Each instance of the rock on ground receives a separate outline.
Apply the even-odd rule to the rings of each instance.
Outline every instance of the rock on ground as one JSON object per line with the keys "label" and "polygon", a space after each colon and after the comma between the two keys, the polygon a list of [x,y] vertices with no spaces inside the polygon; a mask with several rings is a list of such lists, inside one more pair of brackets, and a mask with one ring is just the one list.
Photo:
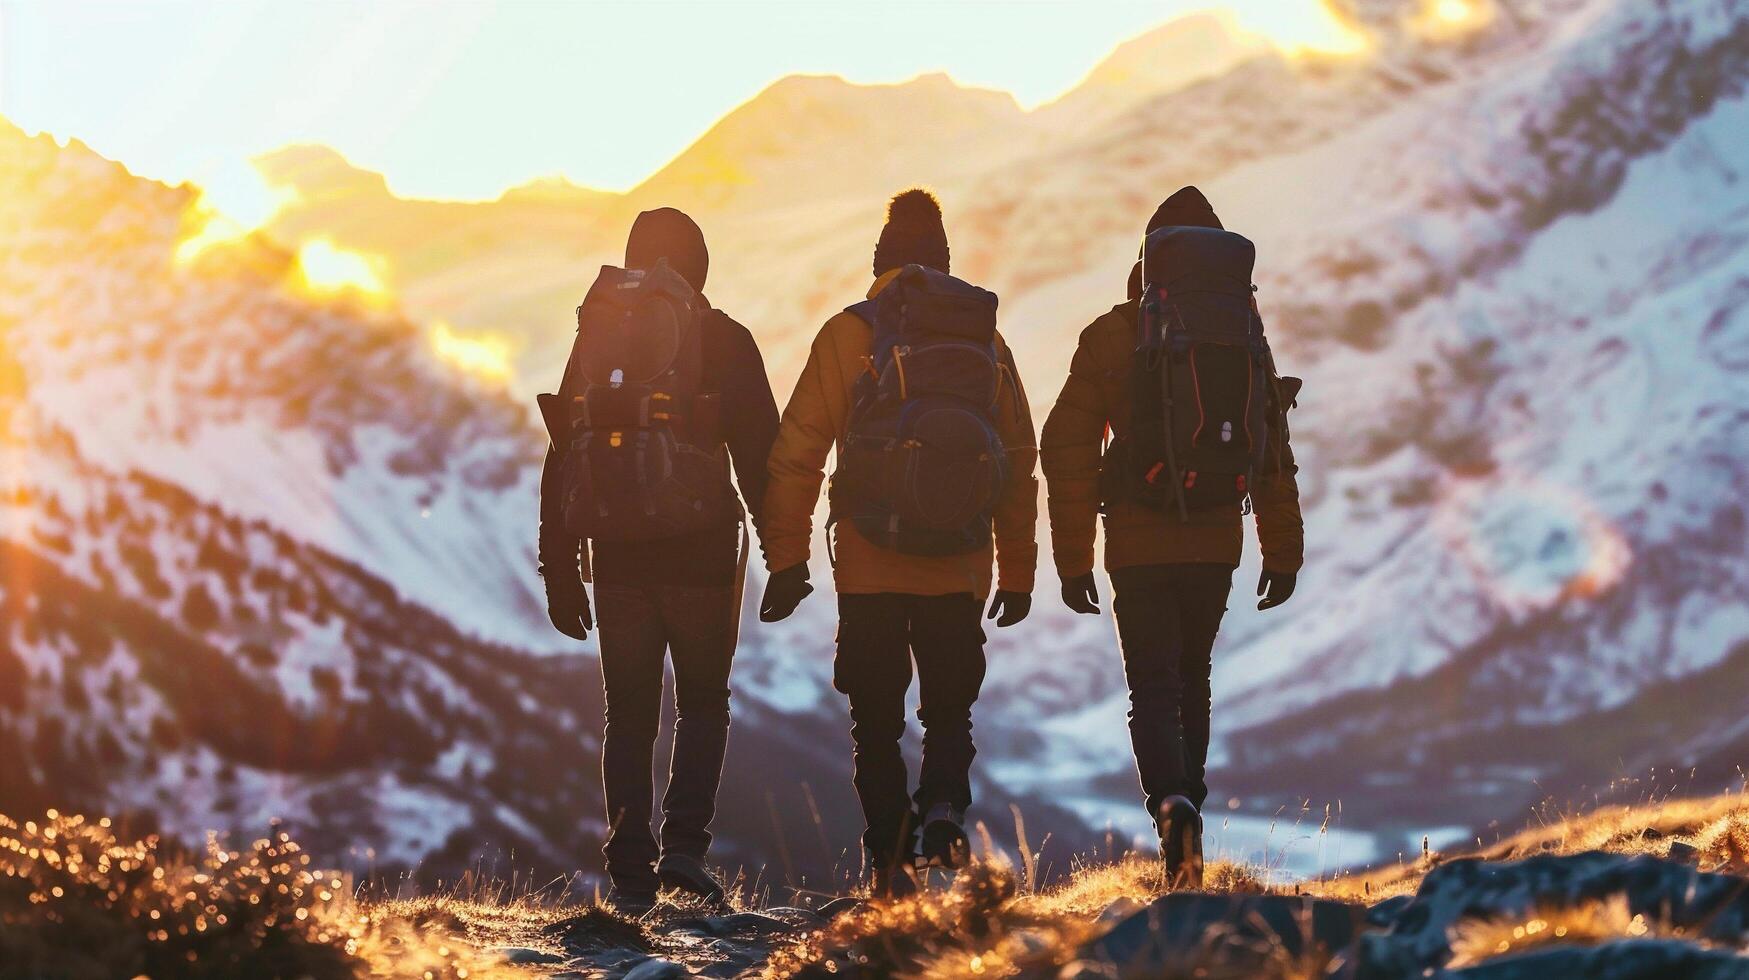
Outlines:
{"label": "rock on ground", "polygon": [[[1456,860],[1429,871],[1412,900],[1400,905],[1383,930],[1360,937],[1355,980],[1393,980],[1443,969],[1451,960],[1450,935],[1461,922],[1482,920],[1523,921],[1529,914],[1580,908],[1616,900],[1626,901],[1628,913],[1684,931],[1686,936],[1739,949],[1749,935],[1749,879],[1729,874],[1703,872],[1685,864],[1647,855],[1629,856],[1596,851],[1572,855],[1541,855],[1514,862],[1488,862],[1477,859]],[[1749,960],[1739,960],[1739,976],[1749,976]],[[1693,948],[1680,942],[1671,946]]]}
{"label": "rock on ground", "polygon": [[[1160,976],[1175,968],[1200,967],[1241,973],[1284,960],[1297,961],[1305,953],[1332,958],[1331,975],[1349,980],[1540,980],[1580,977],[1597,980],[1742,980],[1749,977],[1749,879],[1731,874],[1702,872],[1686,862],[1588,851],[1577,855],[1543,855],[1512,862],[1455,860],[1429,871],[1415,895],[1390,898],[1371,908],[1302,896],[1171,893],[1128,915],[1101,916],[1115,920],[1110,929],[1075,952],[1066,968],[1026,973],[1026,979]],[[1534,916],[1555,916],[1621,902],[1630,916],[1642,916],[1649,935],[1539,945],[1453,970],[1452,937],[1468,925],[1499,921],[1507,929]]]}

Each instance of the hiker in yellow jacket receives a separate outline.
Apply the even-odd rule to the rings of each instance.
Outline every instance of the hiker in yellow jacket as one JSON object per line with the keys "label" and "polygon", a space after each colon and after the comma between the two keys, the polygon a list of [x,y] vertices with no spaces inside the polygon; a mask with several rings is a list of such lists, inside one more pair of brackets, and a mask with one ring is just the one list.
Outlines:
{"label": "hiker in yellow jacket", "polygon": [[[1094,320],[1081,334],[1066,383],[1044,426],[1040,441],[1055,561],[1065,603],[1077,613],[1099,613],[1094,574],[1096,524],[1104,513],[1105,562],[1115,593],[1113,604],[1131,700],[1128,726],[1149,813],[1160,828],[1170,872],[1175,858],[1200,856],[1200,810],[1208,794],[1204,771],[1209,744],[1211,654],[1244,542],[1241,502],[1184,512],[1143,502],[1122,480],[1101,480],[1123,472],[1138,420],[1132,410],[1132,359],[1137,346],[1140,263],[1131,275],[1130,298]],[[1303,529],[1292,449],[1284,425],[1271,427],[1271,463],[1248,489],[1263,557],[1259,610],[1278,606],[1292,594],[1303,559]],[[1223,229],[1213,209],[1198,189],[1188,186],[1170,196],[1149,220],[1147,232],[1167,227]],[[1183,822],[1197,834],[1195,855],[1174,853],[1172,820]],[[1294,392],[1275,378],[1277,404],[1284,414]]]}
{"label": "hiker in yellow jacket", "polygon": [[[1036,443],[1029,408],[1010,350],[994,330],[995,296],[948,278],[949,254],[939,206],[929,193],[914,188],[893,198],[875,251],[869,300],[875,300],[901,276],[988,298],[988,374],[967,371],[970,386],[992,378],[988,415],[1007,467],[982,522],[955,553],[918,554],[895,539],[870,541],[870,523],[846,518],[841,499],[867,489],[868,471],[846,463],[854,407],[859,377],[880,376],[873,350],[873,303],[835,314],[820,330],[782,418],[770,460],[762,539],[770,576],[760,614],[766,622],[784,619],[810,591],[808,564],[815,512],[829,452],[838,450],[831,541],[840,615],[833,683],[850,700],[856,788],[864,811],[872,885],[877,894],[905,893],[916,887],[910,873],[922,831],[921,859],[951,866],[963,857],[965,812],[971,803],[969,772],[974,752],[970,715],[984,676],[983,600],[991,594],[993,561],[998,568],[989,617],[1005,628],[1028,614],[1036,560]],[[899,747],[913,659],[919,680],[924,743],[919,786],[912,796]],[[944,501],[978,481],[976,476],[932,489]],[[903,389],[906,348],[900,348],[896,385]]]}

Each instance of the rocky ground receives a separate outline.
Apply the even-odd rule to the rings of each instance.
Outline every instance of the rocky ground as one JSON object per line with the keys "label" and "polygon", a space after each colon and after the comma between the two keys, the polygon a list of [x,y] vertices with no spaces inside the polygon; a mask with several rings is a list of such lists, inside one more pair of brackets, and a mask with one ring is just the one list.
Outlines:
{"label": "rocky ground", "polygon": [[104,821],[49,813],[41,823],[0,817],[0,978],[217,977],[633,978],[708,977],[1016,977],[1033,980],[1201,977],[1491,980],[1749,978],[1749,794],[1608,808],[1548,822],[1489,847],[1462,854],[1423,853],[1415,862],[1272,887],[1250,869],[1223,861],[1211,864],[1204,892],[1168,891],[1155,861],[1139,858],[1086,865],[1060,884],[1033,886],[1032,870],[985,860],[903,902],[870,902],[851,895],[810,906],[758,907],[738,896],[722,907],[665,903],[642,917],[625,916],[591,899],[561,899],[542,889],[505,899],[512,886],[465,882],[438,896],[386,900],[318,869],[286,834],[274,834],[233,851],[215,839],[201,852],[184,852],[154,837],[134,839]]}

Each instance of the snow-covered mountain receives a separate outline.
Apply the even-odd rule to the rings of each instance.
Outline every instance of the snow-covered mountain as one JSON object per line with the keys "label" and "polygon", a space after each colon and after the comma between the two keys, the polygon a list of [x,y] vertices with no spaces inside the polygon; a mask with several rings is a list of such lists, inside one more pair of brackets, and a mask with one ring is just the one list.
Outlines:
{"label": "snow-covered mountain", "polygon": [[[1461,827],[1541,799],[1576,800],[1617,776],[1644,776],[1648,767],[1711,765],[1696,778],[1724,781],[1747,746],[1734,712],[1686,714],[1674,691],[1742,690],[1748,575],[1740,500],[1749,460],[1745,428],[1749,193],[1749,12],[1734,3],[1598,3],[1502,7],[1491,28],[1461,46],[1387,48],[1367,72],[1418,79],[1371,111],[1314,139],[1231,163],[1202,184],[1229,224],[1259,241],[1261,296],[1281,362],[1309,379],[1294,425],[1308,507],[1309,564],[1295,602],[1268,616],[1250,613],[1239,595],[1217,654],[1217,726],[1224,749],[1220,785],[1259,812],[1304,800],[1341,802],[1351,824]],[[1114,680],[1107,702],[1074,722],[1107,738],[1088,753],[1122,751],[1121,692]],[[1655,705],[1679,717],[1646,726]]]}
{"label": "snow-covered mountain", "polygon": [[[1309,563],[1293,603],[1264,615],[1248,606],[1255,556],[1241,569],[1216,661],[1217,794],[1234,796],[1233,847],[1248,847],[1241,822],[1287,803],[1340,801],[1345,823],[1368,830],[1468,826],[1551,794],[1564,801],[1658,765],[1722,779],[1749,748],[1739,704],[1749,670],[1749,566],[1741,492],[1749,476],[1749,10],[1730,0],[1469,0],[1463,24],[1436,24],[1420,0],[1350,0],[1341,6],[1373,39],[1366,54],[1335,58],[1234,50],[1231,65],[1197,80],[1135,73],[1133,53],[1172,47],[1158,36],[1089,81],[1122,76],[1074,126],[938,77],[871,89],[821,77],[783,80],[732,114],[663,174],[624,196],[542,184],[481,204],[406,201],[317,147],[276,155],[263,168],[299,193],[259,238],[175,270],[167,257],[189,232],[191,192],[142,182],[84,150],[0,131],[0,400],[7,414],[7,560],[33,574],[0,577],[14,658],[38,700],[0,702],[0,737],[41,739],[39,720],[65,710],[61,663],[90,663],[90,678],[153,676],[152,645],[128,639],[100,655],[28,633],[42,614],[112,597],[164,647],[181,634],[280,701],[289,726],[317,716],[308,697],[398,705],[400,675],[447,677],[471,698],[535,700],[479,729],[390,714],[368,717],[509,762],[502,740],[520,736],[588,758],[598,694],[588,658],[531,656],[563,647],[541,615],[532,575],[533,483],[540,445],[521,396],[552,383],[576,300],[640,208],[675,202],[693,209],[712,245],[711,297],[759,335],[782,398],[819,320],[861,294],[886,192],[924,180],[943,197],[956,271],[1001,293],[1003,322],[1042,422],[1080,327],[1119,297],[1141,226],[1161,196],[1192,181],[1260,248],[1260,299],[1282,367],[1308,380],[1293,422],[1307,507]],[[1110,621],[1060,610],[1047,566],[1031,622],[992,634],[990,676],[976,716],[988,817],[1017,797],[1035,830],[1136,823],[1119,662]],[[820,594],[783,625],[748,623],[734,679],[740,700],[730,787],[753,786],[762,759],[782,757],[786,796],[723,807],[728,837],[754,854],[805,780],[830,826],[849,821],[841,698],[830,689],[832,602]],[[371,795],[361,786],[429,787],[470,809],[462,834],[507,826],[446,756],[385,750],[395,761],[306,779],[273,798],[244,778],[227,806],[177,811],[182,827],[303,792]],[[287,294],[285,250],[317,234],[386,259],[396,308]],[[512,395],[446,367],[406,317],[505,333],[522,346]],[[597,814],[586,778],[571,772],[564,795],[574,836]],[[152,808],[182,777],[117,761]],[[203,564],[184,527],[252,571],[236,585]],[[402,611],[446,644],[375,638]],[[331,598],[328,627],[295,608],[286,581]],[[537,828],[561,827],[530,791],[506,804]],[[164,694],[135,716],[207,717]],[[500,660],[528,680],[453,681]],[[232,758],[201,720],[199,758]],[[381,649],[394,671],[359,674],[362,652]],[[915,106],[930,106],[930,126],[894,130]],[[530,848],[572,845],[549,829]]]}

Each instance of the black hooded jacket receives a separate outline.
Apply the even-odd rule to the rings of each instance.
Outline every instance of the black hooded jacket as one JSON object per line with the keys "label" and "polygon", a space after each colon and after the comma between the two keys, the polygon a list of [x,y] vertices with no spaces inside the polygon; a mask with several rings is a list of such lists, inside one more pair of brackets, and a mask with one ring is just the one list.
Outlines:
{"label": "black hooded jacket", "polygon": [[[584,543],[566,530],[563,515],[560,454],[550,448],[542,472],[539,541],[539,557],[542,576],[579,574],[603,584],[709,586],[733,584],[740,532],[735,524],[655,542],[597,542],[585,552]],[[780,420],[759,349],[748,329],[714,307],[700,320],[704,370],[702,391],[722,393],[723,429],[740,492],[757,530],[767,482],[767,462]],[[702,233],[689,216],[671,207],[640,213],[628,237],[625,267],[647,269],[662,257],[702,294],[710,260]]]}

